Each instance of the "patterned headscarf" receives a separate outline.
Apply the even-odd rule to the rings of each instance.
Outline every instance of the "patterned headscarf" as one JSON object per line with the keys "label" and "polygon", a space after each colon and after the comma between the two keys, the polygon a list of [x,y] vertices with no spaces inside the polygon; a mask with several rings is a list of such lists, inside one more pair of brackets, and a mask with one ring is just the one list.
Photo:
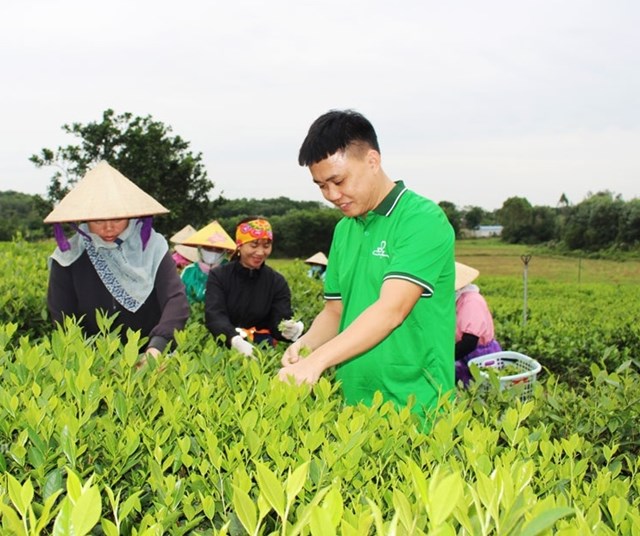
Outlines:
{"label": "patterned headscarf", "polygon": [[264,219],[255,219],[239,224],[236,229],[235,240],[238,247],[246,243],[262,239],[273,240],[273,233],[270,223]]}

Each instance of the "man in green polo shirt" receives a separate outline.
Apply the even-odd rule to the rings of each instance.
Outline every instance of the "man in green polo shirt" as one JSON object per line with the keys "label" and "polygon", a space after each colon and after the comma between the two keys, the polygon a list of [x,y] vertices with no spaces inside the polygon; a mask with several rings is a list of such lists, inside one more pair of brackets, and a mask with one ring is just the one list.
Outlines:
{"label": "man in green polo shirt", "polygon": [[[402,181],[394,182],[383,171],[376,133],[370,122],[361,114],[348,110],[327,112],[313,123],[300,149],[299,164],[309,167],[313,180],[319,187],[324,197],[342,211],[345,217],[337,224],[331,246],[324,287],[325,306],[306,333],[288,348],[283,357],[279,377],[284,381],[315,383],[327,367],[338,366],[336,376],[341,382],[346,402],[371,404],[376,390],[398,407],[406,406],[409,397],[415,397],[414,411],[423,415],[437,405],[438,398],[454,389],[455,298],[454,232],[445,215],[438,205],[406,188]],[[303,346],[312,352],[305,358],[299,356]]]}

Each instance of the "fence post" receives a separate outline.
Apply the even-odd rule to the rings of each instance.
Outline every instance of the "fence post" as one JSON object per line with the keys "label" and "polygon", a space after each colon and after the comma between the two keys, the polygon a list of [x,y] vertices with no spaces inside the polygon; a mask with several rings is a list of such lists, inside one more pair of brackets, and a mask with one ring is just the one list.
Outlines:
{"label": "fence post", "polygon": [[526,327],[527,321],[527,310],[528,288],[528,265],[531,259],[532,255],[530,254],[521,255],[521,259],[524,265],[523,280],[524,287],[523,296],[523,327]]}

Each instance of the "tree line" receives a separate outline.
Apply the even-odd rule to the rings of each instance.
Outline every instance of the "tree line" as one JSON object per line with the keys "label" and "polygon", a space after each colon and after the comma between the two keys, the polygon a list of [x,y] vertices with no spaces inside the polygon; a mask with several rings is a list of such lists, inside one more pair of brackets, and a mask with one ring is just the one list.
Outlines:
{"label": "tree line", "polygon": [[[106,160],[170,210],[169,214],[156,219],[154,227],[167,237],[187,224],[200,228],[216,218],[231,236],[240,218],[252,215],[263,215],[271,221],[275,233],[274,255],[287,258],[304,257],[319,251],[328,252],[335,225],[341,216],[339,211],[318,201],[295,201],[285,197],[265,199],[226,199],[221,196],[213,197],[214,185],[208,178],[201,154],[191,151],[189,142],[172,133],[172,128],[148,116],[140,118],[129,113],[117,114],[109,108],[98,122],[64,124],[62,130],[79,139],[78,143],[52,149],[44,148],[29,158],[35,166],[53,168],[46,198],[10,191],[0,193],[0,241],[11,240],[18,232],[26,239],[39,239],[51,236],[51,230],[41,222],[51,209],[90,168],[102,160]],[[640,199],[626,201],[613,193],[604,191],[591,195],[576,205],[571,205],[563,193],[556,207],[532,206],[525,197],[511,197],[496,211],[486,211],[478,206],[459,208],[450,201],[439,201],[458,237],[463,237],[466,230],[476,229],[481,225],[499,224],[503,226],[502,240],[510,243],[551,244],[569,250],[598,251],[613,249],[640,249]]]}

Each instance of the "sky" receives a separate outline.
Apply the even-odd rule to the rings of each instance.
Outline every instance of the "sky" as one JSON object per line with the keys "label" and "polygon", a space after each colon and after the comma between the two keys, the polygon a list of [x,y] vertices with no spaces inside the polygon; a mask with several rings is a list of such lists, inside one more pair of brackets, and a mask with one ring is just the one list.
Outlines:
{"label": "sky", "polygon": [[527,198],[532,205],[555,206],[563,192],[572,204],[605,189],[627,200],[640,196],[640,2],[632,0],[449,0],[268,0],[184,0],[180,2],[137,0],[23,0],[0,4],[0,189],[45,195],[53,169],[38,169],[28,160],[33,153],[79,142],[62,131],[62,124],[99,122],[105,109],[151,117],[171,127],[173,133],[190,142],[190,151],[200,154],[214,188],[210,197],[322,199],[307,170],[297,165],[298,150],[312,121],[327,110],[350,108],[365,114],[377,130],[385,173],[430,199],[492,210],[514,195]]}

